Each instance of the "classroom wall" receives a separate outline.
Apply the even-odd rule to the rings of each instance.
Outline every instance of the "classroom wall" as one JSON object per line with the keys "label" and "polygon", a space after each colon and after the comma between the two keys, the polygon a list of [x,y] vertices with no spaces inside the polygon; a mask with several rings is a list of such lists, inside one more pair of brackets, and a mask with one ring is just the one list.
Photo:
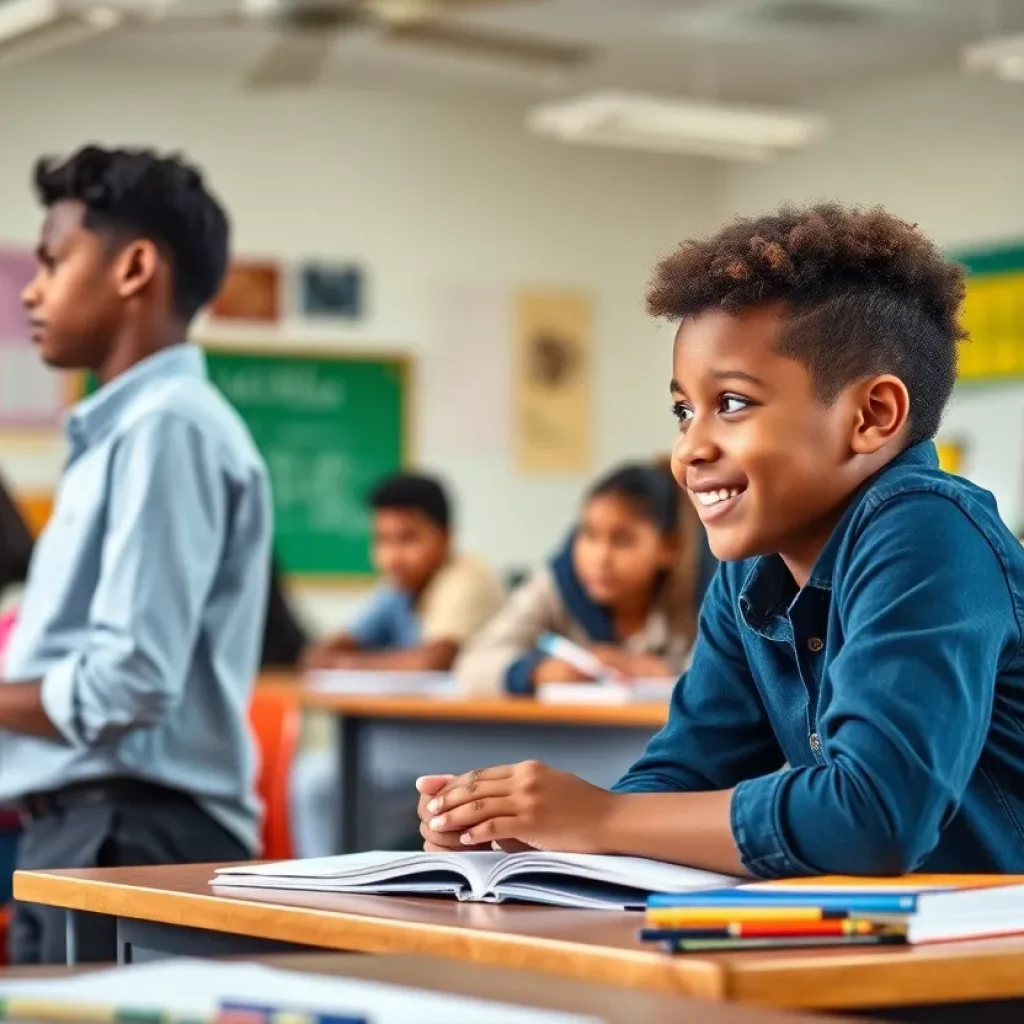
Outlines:
{"label": "classroom wall", "polygon": [[[65,151],[87,140],[180,148],[202,164],[233,212],[237,253],[295,259],[314,257],[358,260],[366,266],[370,287],[369,314],[359,326],[343,332],[289,325],[278,334],[203,329],[207,336],[251,346],[286,341],[332,348],[375,347],[406,350],[418,357],[420,382],[460,375],[470,432],[474,421],[501,413],[503,395],[479,395],[458,368],[432,361],[436,297],[451,287],[497,297],[523,284],[588,289],[594,301],[594,472],[622,458],[668,450],[674,431],[667,400],[668,332],[647,321],[641,304],[644,283],[656,257],[686,233],[704,227],[716,168],[682,161],[597,150],[567,149],[526,135],[517,108],[454,96],[364,91],[326,91],[272,98],[243,97],[236,82],[210,77],[160,77],[64,63],[38,63],[0,71],[0,243],[34,243],[40,217],[28,188],[29,167],[39,153]],[[482,453],[452,452],[429,419],[438,412],[436,398],[418,408],[419,463],[444,472],[459,497],[463,544],[508,566],[534,562],[561,538],[589,474],[545,479],[517,475],[506,447]],[[51,436],[27,444],[0,437],[0,467],[18,488],[37,489],[52,485],[59,473],[64,446]],[[328,588],[301,593],[301,604],[316,626],[339,625],[358,595]]]}
{"label": "classroom wall", "polygon": [[[762,167],[733,165],[724,176],[716,207],[717,218],[766,210],[785,200],[802,201],[826,197],[869,204],[879,203],[921,226],[947,248],[957,250],[1024,238],[1024,138],[1019,129],[1024,117],[1024,87],[950,72],[931,74],[842,96],[824,105],[833,122],[829,140],[801,154]],[[1024,495],[1020,476],[1024,467],[1024,382],[1012,384],[958,389],[944,423],[943,436],[967,442],[965,473],[995,494],[1004,518],[1015,528],[1024,522]]]}

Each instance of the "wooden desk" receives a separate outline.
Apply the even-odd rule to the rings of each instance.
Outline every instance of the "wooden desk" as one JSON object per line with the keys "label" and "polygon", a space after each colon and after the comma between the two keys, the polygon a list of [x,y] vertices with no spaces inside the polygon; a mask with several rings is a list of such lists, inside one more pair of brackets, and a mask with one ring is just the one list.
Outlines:
{"label": "wooden desk", "polygon": [[[679,1024],[684,1021],[696,1024],[827,1024],[826,1018],[793,1015],[764,1010],[698,1002],[682,997],[606,985],[596,985],[530,972],[479,966],[469,970],[462,964],[425,957],[405,956],[362,956],[308,953],[259,957],[260,962],[279,969],[347,977],[472,998],[491,1000],[534,1009],[596,1016],[606,1024]],[[97,970],[102,967],[80,968],[13,968],[0,972],[0,979],[54,977]],[[829,1024],[850,1023],[850,1018],[830,1018]]]}
{"label": "wooden desk", "polygon": [[[818,950],[670,957],[643,945],[636,939],[637,915],[536,907],[462,904],[453,901],[248,891],[219,896],[210,887],[211,865],[15,873],[15,895],[21,900],[117,917],[120,943],[127,952],[146,950],[168,955],[257,955],[301,946],[372,953],[413,954],[526,970],[698,998],[780,1008],[873,1011],[891,1020],[1020,1021],[1021,1005],[998,1001],[1024,1000],[1024,938],[901,949],[893,947],[859,951]],[[935,1005],[951,1001],[959,1005],[945,1008]]]}
{"label": "wooden desk", "polygon": [[338,733],[340,831],[337,844],[339,852],[356,852],[367,847],[363,842],[365,816],[363,801],[367,733],[374,722],[401,721],[411,728],[427,723],[474,723],[474,732],[484,737],[488,729],[496,731],[513,724],[549,730],[556,728],[601,728],[639,732],[646,738],[662,727],[667,719],[667,706],[663,704],[611,706],[543,704],[529,697],[395,696],[328,694],[305,689],[295,675],[268,674],[261,677],[260,687],[280,687],[292,692],[303,707],[329,712],[336,717]]}

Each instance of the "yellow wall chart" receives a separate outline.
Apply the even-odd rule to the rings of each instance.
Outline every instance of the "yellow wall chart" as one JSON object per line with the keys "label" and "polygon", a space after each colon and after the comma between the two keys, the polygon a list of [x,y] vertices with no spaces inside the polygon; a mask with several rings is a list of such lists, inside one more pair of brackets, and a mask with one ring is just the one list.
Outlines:
{"label": "yellow wall chart", "polygon": [[967,293],[963,310],[963,323],[971,336],[960,351],[960,379],[965,382],[976,381],[993,381],[1024,375],[1024,244],[964,254],[957,257],[968,269]]}

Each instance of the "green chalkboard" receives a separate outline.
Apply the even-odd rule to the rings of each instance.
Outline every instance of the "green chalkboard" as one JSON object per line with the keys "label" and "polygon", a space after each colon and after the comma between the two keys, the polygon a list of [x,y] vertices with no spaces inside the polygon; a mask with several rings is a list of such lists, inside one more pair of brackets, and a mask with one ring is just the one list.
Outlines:
{"label": "green chalkboard", "polygon": [[[410,368],[402,355],[369,355],[247,351],[204,344],[210,378],[242,416],[268,466],[274,498],[275,553],[285,574],[316,577],[365,576],[373,573],[369,557],[371,522],[365,499],[377,480],[400,469],[405,462],[409,412]],[[83,382],[83,393],[92,393],[96,385],[90,374]]]}
{"label": "green chalkboard", "polygon": [[275,550],[285,572],[305,576],[367,575],[372,571],[369,556],[371,521],[366,505],[366,494],[381,477],[399,470],[404,463],[408,404],[408,366],[403,357],[244,352],[208,346],[206,350],[210,378],[243,417],[268,465],[275,505]]}

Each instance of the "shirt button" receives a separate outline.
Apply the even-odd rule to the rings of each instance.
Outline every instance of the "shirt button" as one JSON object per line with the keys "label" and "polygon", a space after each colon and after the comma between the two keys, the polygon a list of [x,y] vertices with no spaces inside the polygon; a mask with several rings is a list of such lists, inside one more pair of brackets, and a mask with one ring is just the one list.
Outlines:
{"label": "shirt button", "polygon": [[809,744],[812,751],[816,755],[821,752],[821,742],[817,733],[812,733],[809,737]]}
{"label": "shirt button", "polygon": [[824,646],[823,641],[819,638],[813,637],[808,640],[808,647],[812,653],[818,653],[822,651]]}

